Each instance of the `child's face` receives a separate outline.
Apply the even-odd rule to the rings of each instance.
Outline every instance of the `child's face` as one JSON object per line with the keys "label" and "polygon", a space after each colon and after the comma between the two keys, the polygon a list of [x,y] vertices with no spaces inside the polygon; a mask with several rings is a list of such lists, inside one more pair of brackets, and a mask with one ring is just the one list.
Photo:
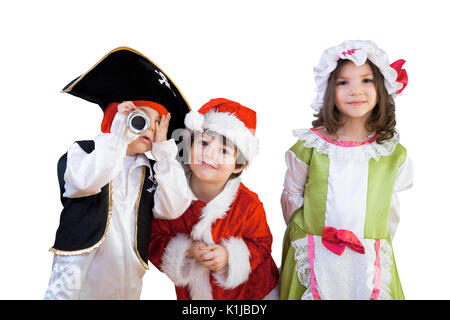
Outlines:
{"label": "child's face", "polygon": [[371,67],[366,63],[360,66],[356,66],[351,60],[343,65],[336,79],[335,100],[336,105],[345,120],[365,120],[369,117],[372,110],[375,106],[377,102],[377,92],[374,80],[374,76]]}
{"label": "child's face", "polygon": [[135,155],[138,153],[144,153],[150,151],[152,148],[152,144],[154,140],[155,134],[155,123],[160,121],[161,117],[157,111],[149,107],[145,106],[137,106],[137,108],[146,113],[149,118],[150,122],[149,129],[148,127],[147,131],[140,134],[139,137],[134,140],[128,145],[127,152],[128,155]]}
{"label": "child's face", "polygon": [[223,183],[228,180],[232,173],[237,173],[243,170],[243,168],[236,168],[236,161],[237,153],[234,145],[220,135],[212,132],[204,132],[203,134],[199,134],[194,137],[190,153],[190,167],[194,175],[201,181]]}

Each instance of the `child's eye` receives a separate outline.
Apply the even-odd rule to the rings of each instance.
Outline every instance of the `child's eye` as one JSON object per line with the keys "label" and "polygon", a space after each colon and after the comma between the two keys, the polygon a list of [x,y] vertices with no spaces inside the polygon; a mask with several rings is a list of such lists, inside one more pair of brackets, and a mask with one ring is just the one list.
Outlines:
{"label": "child's eye", "polygon": [[227,149],[223,148],[221,150],[222,154],[226,154],[224,155],[228,154],[228,153]]}
{"label": "child's eye", "polygon": [[348,82],[344,80],[340,80],[342,81],[338,81],[336,84],[337,86],[346,85]]}
{"label": "child's eye", "polygon": [[208,144],[208,142],[204,140],[201,140],[200,143],[202,146],[207,146]]}
{"label": "child's eye", "polygon": [[362,81],[365,83],[371,83],[375,82],[371,79],[367,78]]}

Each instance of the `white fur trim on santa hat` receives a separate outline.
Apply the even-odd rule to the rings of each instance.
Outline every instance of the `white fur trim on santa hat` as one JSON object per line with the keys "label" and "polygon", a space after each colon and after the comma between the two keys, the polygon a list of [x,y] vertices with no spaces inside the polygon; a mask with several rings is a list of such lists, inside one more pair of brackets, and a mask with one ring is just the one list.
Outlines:
{"label": "white fur trim on santa hat", "polygon": [[221,241],[221,243],[227,250],[228,254],[228,266],[213,274],[218,284],[226,289],[233,289],[245,282],[248,278],[251,272],[250,257],[250,252],[244,240],[240,238],[232,237]]}
{"label": "white fur trim on santa hat", "polygon": [[220,112],[210,111],[205,114],[205,120],[203,124],[203,130],[211,130],[226,137],[237,146],[247,161],[251,163],[258,153],[258,140],[241,120],[240,120],[233,114],[225,112]]}
{"label": "white fur trim on santa hat", "polygon": [[193,131],[198,131],[203,132],[203,124],[205,119],[204,115],[196,111],[190,111],[185,117],[184,121],[186,128],[187,128]]}

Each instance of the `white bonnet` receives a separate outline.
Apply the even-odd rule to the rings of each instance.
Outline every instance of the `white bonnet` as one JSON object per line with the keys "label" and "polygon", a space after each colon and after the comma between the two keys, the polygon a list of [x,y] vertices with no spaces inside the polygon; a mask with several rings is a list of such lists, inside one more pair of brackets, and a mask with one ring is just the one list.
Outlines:
{"label": "white bonnet", "polygon": [[384,77],[384,82],[387,92],[393,98],[403,90],[407,83],[407,78],[406,71],[401,68],[405,60],[399,60],[390,65],[386,52],[376,46],[373,41],[359,40],[347,40],[341,44],[330,48],[324,51],[317,66],[313,70],[315,77],[317,95],[311,106],[315,111],[319,112],[323,104],[325,94],[330,73],[336,68],[338,60],[343,59],[347,59],[352,61],[358,66],[362,65],[368,59],[379,68]]}

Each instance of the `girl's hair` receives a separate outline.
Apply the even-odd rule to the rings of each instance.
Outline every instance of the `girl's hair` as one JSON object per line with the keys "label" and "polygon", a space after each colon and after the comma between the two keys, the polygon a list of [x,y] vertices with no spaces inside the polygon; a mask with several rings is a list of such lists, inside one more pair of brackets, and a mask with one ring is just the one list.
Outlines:
{"label": "girl's hair", "polygon": [[[372,70],[377,94],[377,103],[366,122],[365,127],[370,132],[374,132],[377,136],[376,142],[381,143],[386,140],[390,139],[394,136],[396,123],[395,116],[395,106],[384,85],[384,77],[376,66],[370,60],[366,60]],[[313,127],[317,128],[321,126],[325,127],[328,133],[333,134],[337,132],[338,128],[344,124],[343,120],[340,113],[335,104],[335,100],[336,80],[340,71],[344,64],[350,62],[350,60],[340,59],[334,71],[330,74],[324,98],[324,103],[318,114],[313,115],[318,118],[312,122]]]}
{"label": "girl's hair", "polygon": [[[237,147],[236,145],[232,143],[229,139],[222,135],[218,134],[222,139],[222,143],[225,145],[232,145],[234,148],[235,154],[236,156],[235,169],[239,169],[246,166],[246,162],[245,158],[242,153]],[[237,173],[232,173],[229,178],[229,179],[233,179],[238,177],[242,174],[243,170]],[[194,142],[196,135],[201,135],[204,133],[193,133],[192,132],[190,142],[191,140],[191,147]],[[213,131],[209,130],[208,131],[209,133],[213,133]]]}

